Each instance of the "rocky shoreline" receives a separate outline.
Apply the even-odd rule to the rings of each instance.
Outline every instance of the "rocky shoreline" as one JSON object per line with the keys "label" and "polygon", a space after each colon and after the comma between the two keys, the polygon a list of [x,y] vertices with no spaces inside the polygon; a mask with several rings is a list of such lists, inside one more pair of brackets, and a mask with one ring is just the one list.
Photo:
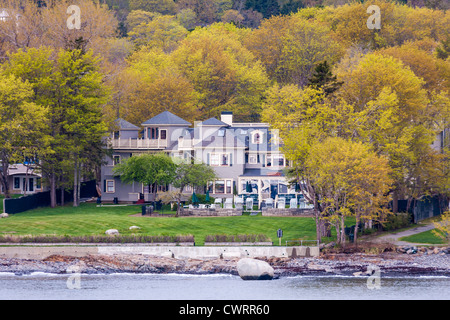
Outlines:
{"label": "rocky shoreline", "polygon": [[[57,274],[76,273],[97,274],[124,273],[144,273],[165,274],[169,273],[190,274],[207,274],[220,273],[237,275],[236,265],[239,259],[179,259],[136,254],[119,254],[115,255],[90,255],[83,257],[77,257],[54,255],[42,260],[20,259],[14,258],[10,259],[0,258],[0,272],[21,275],[39,272]],[[382,275],[409,276],[450,276],[450,255],[442,252],[438,254],[406,254],[394,252],[390,252],[374,255],[357,253],[349,254],[323,254],[315,258],[273,258],[261,259],[273,266],[275,277],[306,275],[345,275],[362,276],[369,275],[367,271],[370,265],[378,267]]]}

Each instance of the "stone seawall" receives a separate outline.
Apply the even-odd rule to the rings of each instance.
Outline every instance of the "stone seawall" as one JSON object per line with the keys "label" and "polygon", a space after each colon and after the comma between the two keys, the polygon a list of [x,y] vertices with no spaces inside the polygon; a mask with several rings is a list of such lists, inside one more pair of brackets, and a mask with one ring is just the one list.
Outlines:
{"label": "stone seawall", "polygon": [[197,247],[183,246],[128,246],[124,245],[98,246],[57,246],[59,247],[27,246],[20,246],[0,247],[0,258],[37,259],[45,259],[53,255],[80,257],[94,255],[114,255],[118,254],[122,255],[126,254],[155,256],[164,257],[170,257],[178,259],[200,259],[211,258],[215,259],[222,258],[245,258],[243,257],[255,258],[286,257],[284,258],[297,257],[316,257],[320,255],[319,247],[300,247],[256,246],[238,246],[234,247],[228,246]]}
{"label": "stone seawall", "polygon": [[234,209],[236,208],[230,209],[223,208],[213,209],[200,209],[194,208],[196,209],[183,209],[182,213],[180,214],[183,216],[241,216],[243,211],[242,209]]}
{"label": "stone seawall", "polygon": [[288,208],[284,209],[278,208],[263,208],[262,211],[262,216],[290,216],[309,217],[314,216],[314,211],[311,209],[302,209]]}

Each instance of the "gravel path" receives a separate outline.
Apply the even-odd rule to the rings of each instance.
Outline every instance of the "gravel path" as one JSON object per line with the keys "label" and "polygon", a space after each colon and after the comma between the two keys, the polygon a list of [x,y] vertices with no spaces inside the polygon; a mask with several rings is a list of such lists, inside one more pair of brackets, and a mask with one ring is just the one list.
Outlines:
{"label": "gravel path", "polygon": [[380,242],[389,242],[397,246],[402,246],[414,244],[415,245],[430,245],[428,244],[413,243],[399,240],[400,238],[413,235],[434,229],[434,225],[435,224],[431,223],[424,226],[420,226],[400,232],[394,234],[394,233],[381,236],[374,239],[375,241]]}

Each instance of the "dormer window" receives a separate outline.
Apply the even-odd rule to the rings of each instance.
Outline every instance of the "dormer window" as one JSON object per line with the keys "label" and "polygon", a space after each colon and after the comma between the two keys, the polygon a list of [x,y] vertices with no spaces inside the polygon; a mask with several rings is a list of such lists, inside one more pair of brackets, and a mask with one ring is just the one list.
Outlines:
{"label": "dormer window", "polygon": [[263,132],[257,130],[253,132],[252,133],[252,143],[255,144],[261,144],[263,141]]}

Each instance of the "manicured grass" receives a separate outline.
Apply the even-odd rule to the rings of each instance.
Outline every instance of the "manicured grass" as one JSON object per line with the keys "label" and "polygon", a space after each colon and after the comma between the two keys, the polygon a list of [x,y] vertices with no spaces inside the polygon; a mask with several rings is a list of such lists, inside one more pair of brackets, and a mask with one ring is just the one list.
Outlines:
{"label": "manicured grass", "polygon": [[415,243],[434,244],[445,244],[445,242],[440,238],[433,234],[432,230],[431,230],[405,237],[400,238],[399,240],[404,241]]}
{"label": "manicured grass", "polygon": [[82,203],[79,208],[74,208],[69,205],[52,209],[46,207],[12,215],[8,218],[0,220],[0,235],[78,235],[102,235],[108,229],[118,229],[121,234],[131,234],[129,227],[135,225],[141,228],[138,233],[144,235],[185,235],[192,234],[195,238],[196,245],[203,245],[207,234],[226,234],[230,235],[245,234],[264,234],[273,241],[274,245],[278,245],[277,230],[281,228],[283,232],[282,245],[286,240],[303,239],[315,239],[315,223],[313,218],[285,217],[274,217],[250,216],[246,215],[233,217],[184,217],[174,218],[144,217],[140,216],[141,206],[106,207],[98,207],[93,203]]}

